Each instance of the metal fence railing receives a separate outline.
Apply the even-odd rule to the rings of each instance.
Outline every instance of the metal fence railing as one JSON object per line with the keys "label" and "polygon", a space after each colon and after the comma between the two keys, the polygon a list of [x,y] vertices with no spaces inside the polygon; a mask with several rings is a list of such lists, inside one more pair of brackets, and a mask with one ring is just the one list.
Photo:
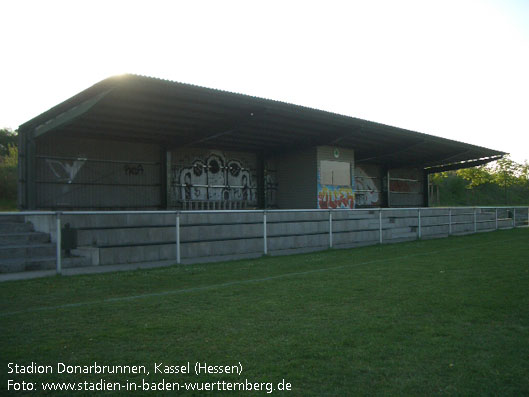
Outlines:
{"label": "metal fence railing", "polygon": [[[378,234],[376,241],[381,244],[385,242],[384,232],[391,229],[390,225],[400,219],[402,224],[414,231],[417,239],[425,238],[424,229],[432,230],[426,236],[452,235],[462,233],[473,233],[529,225],[529,207],[515,206],[517,207],[479,207],[419,208],[396,208],[288,210],[232,210],[210,211],[205,210],[185,211],[48,211],[6,212],[0,213],[0,223],[3,217],[47,217],[54,222],[49,227],[50,232],[54,233],[56,249],[56,273],[60,275],[62,271],[62,242],[63,218],[86,216],[134,215],[150,217],[160,215],[167,217],[174,217],[174,222],[165,223],[164,227],[174,227],[174,259],[178,265],[182,262],[182,227],[195,226],[182,224],[182,216],[204,215],[203,225],[208,226],[208,216],[220,214],[239,214],[234,219],[241,218],[242,214],[253,214],[255,219],[247,223],[254,225],[262,224],[262,233],[251,238],[262,238],[262,254],[267,255],[269,251],[269,239],[283,237],[278,234],[270,234],[270,216],[305,213],[315,215],[308,222],[326,224],[325,228],[313,233],[318,235],[327,234],[327,247],[334,248],[334,237],[344,233],[361,233],[369,230],[360,228],[348,228],[355,220],[346,216],[362,213],[366,215],[365,220],[371,221],[369,231]],[[277,224],[283,222],[276,219],[271,222]],[[297,223],[293,217],[288,223]],[[240,239],[246,238],[240,235]]]}

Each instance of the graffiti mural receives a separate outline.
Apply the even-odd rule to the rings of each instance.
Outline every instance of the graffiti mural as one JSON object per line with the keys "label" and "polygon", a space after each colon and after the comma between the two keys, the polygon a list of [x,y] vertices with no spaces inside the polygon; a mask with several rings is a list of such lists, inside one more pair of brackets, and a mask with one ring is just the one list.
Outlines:
{"label": "graffiti mural", "polygon": [[224,153],[216,151],[211,151],[205,156],[195,156],[192,160],[184,159],[185,166],[174,165],[172,169],[172,185],[173,193],[175,201],[237,201],[256,202],[256,183],[249,164],[243,160],[234,158],[228,159]]}
{"label": "graffiti mural", "polygon": [[277,169],[275,159],[269,158],[265,160],[264,174],[265,194],[265,204],[266,208],[277,208],[277,192],[278,188],[277,177]]}
{"label": "graffiti mural", "polygon": [[356,167],[355,172],[356,204],[359,206],[380,206],[380,201],[381,197],[380,188],[377,184],[377,181],[380,185],[380,179],[375,179],[369,175],[367,171],[360,167]]}
{"label": "graffiti mural", "polygon": [[355,208],[354,180],[351,180],[351,186],[329,185],[320,184],[320,172],[318,169],[318,181],[317,185],[318,189],[318,209]]}
{"label": "graffiti mural", "polygon": [[318,194],[318,208],[323,209],[348,208],[354,208],[355,204],[355,198],[354,193],[351,187],[334,186],[326,185],[319,189]]}
{"label": "graffiti mural", "polygon": [[53,159],[46,159],[46,162],[57,179],[58,181],[65,182],[71,184],[80,170],[87,160],[83,158],[78,159],[73,161],[65,161]]}

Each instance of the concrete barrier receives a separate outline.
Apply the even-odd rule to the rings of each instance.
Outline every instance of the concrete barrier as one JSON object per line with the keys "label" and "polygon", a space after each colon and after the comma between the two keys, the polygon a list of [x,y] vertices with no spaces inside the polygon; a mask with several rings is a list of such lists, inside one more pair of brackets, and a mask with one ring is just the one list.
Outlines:
{"label": "concrete barrier", "polygon": [[[507,228],[528,223],[528,209],[520,207],[517,211],[517,220],[513,222],[514,209],[497,208],[420,208],[337,210],[326,210],[266,211],[266,252],[272,255],[319,250],[335,247],[341,248],[413,240],[419,238],[434,238]],[[177,248],[176,239],[176,212],[154,212],[148,213],[118,212],[62,213],[62,222],[77,230],[79,247],[73,253],[87,257],[93,265],[129,263],[176,259]],[[178,213],[179,222],[180,259],[185,263],[199,262],[225,258],[254,257],[262,255],[265,248],[264,211],[185,211]],[[55,242],[54,215],[46,216],[27,216],[26,220],[33,223],[35,231],[51,233],[51,240]]]}

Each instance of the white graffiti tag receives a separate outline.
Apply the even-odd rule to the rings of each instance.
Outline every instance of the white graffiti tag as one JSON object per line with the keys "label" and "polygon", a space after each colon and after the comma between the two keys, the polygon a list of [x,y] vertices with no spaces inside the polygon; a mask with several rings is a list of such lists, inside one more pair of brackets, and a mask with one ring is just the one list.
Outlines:
{"label": "white graffiti tag", "polygon": [[81,158],[78,159],[73,161],[72,160],[71,164],[65,161],[56,160],[52,159],[45,159],[51,170],[58,180],[63,181],[68,183],[72,183],[79,171],[85,163],[87,159]]}

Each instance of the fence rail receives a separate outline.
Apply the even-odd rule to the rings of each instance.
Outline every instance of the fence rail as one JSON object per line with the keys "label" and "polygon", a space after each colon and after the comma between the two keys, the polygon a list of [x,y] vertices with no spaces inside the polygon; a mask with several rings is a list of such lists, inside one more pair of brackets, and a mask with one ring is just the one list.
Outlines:
{"label": "fence rail", "polygon": [[[56,274],[62,274],[62,238],[63,218],[68,217],[122,215],[163,215],[173,217],[174,237],[174,259],[178,265],[182,262],[182,244],[251,240],[262,239],[262,254],[267,255],[270,251],[269,240],[273,239],[314,235],[320,237],[327,234],[327,248],[344,244],[344,238],[353,239],[361,233],[377,233],[376,238],[371,237],[369,241],[382,244],[396,237],[384,238],[385,232],[398,229],[411,230],[415,235],[410,238],[410,232],[403,234],[407,239],[428,237],[495,230],[502,228],[513,228],[523,225],[529,225],[529,207],[522,206],[500,207],[444,207],[422,208],[390,208],[278,210],[225,210],[155,211],[40,211],[6,212],[0,213],[0,221],[6,216],[38,217],[43,216],[54,218],[54,225],[50,227],[50,232],[55,232],[56,254]],[[252,234],[212,239],[203,238],[195,241],[182,234],[183,230],[195,227],[240,225],[254,226],[262,224],[262,231],[258,235]],[[205,221],[189,222],[191,216],[206,215],[217,216],[223,214],[253,214],[254,218],[245,221],[237,218],[229,222],[214,223],[209,216]],[[294,224],[298,225],[305,223],[314,229],[300,227],[298,232],[289,232],[286,226]],[[309,219],[301,219],[294,216],[304,213],[309,214]],[[364,218],[354,218],[355,215],[368,213]],[[367,222],[367,226],[358,226],[361,220]],[[165,227],[172,226],[170,222],[161,225]],[[188,223],[182,221],[183,216],[187,217]],[[351,227],[353,221],[357,221],[357,226]],[[424,230],[431,230],[426,235]],[[284,226],[285,231],[279,231]],[[341,235],[345,237],[338,240]]]}

